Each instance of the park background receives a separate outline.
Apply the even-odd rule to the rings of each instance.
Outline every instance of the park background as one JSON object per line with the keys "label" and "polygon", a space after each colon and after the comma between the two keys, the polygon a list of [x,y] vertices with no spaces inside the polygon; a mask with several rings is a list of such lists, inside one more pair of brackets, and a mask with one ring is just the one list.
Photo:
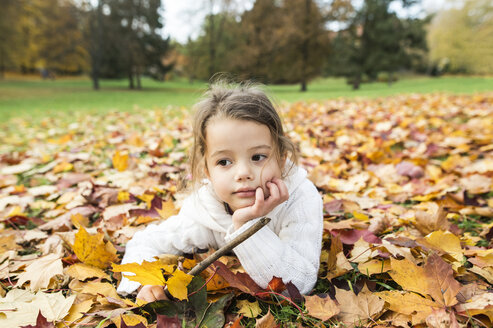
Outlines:
{"label": "park background", "polygon": [[[491,5],[489,1],[440,1],[430,8],[419,1],[352,1],[346,0],[324,1],[197,1],[187,6],[172,19],[174,30],[181,28],[188,31],[188,39],[179,33],[180,43],[168,36],[165,19],[166,4],[159,1],[35,1],[19,1],[7,0],[2,3],[0,23],[0,111],[4,117],[25,114],[46,115],[52,111],[103,110],[131,110],[135,108],[164,108],[169,105],[190,107],[206,87],[206,82],[218,72],[228,73],[233,80],[249,79],[271,85],[272,94],[280,100],[289,101],[330,98],[342,96],[382,96],[406,92],[428,92],[435,91],[470,92],[491,90],[493,65]],[[145,92],[125,92],[126,88]],[[91,87],[102,92],[90,92]]]}
{"label": "park background", "polygon": [[[2,0],[0,6],[0,327],[106,327],[220,327],[224,324],[235,327],[410,327],[492,327],[493,321],[493,6],[490,0],[439,1],[429,10],[430,1],[396,0],[318,0],[195,1],[176,17],[184,29],[194,26],[188,38],[168,37],[166,16],[168,0]],[[147,266],[119,267],[125,245],[136,231],[176,213],[185,195],[179,187],[187,181],[188,153],[192,140],[190,110],[214,76],[261,82],[277,104],[288,134],[300,149],[300,161],[324,199],[324,233],[318,280],[311,294],[302,297],[274,278],[270,290],[260,290],[232,257],[225,257],[192,280],[169,263],[189,268],[207,255],[196,254],[193,259],[166,257]],[[167,285],[175,300],[145,305],[116,293],[121,271],[135,271],[140,282]]]}

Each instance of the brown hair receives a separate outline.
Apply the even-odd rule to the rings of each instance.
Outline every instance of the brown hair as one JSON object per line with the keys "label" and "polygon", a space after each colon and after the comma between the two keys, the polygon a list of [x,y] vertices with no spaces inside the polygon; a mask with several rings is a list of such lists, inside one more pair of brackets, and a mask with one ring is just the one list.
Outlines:
{"label": "brown hair", "polygon": [[[281,119],[278,113],[264,91],[261,85],[248,82],[237,84],[221,81],[211,84],[201,100],[194,107],[193,131],[194,141],[191,153],[191,164],[192,184],[194,185],[204,177],[205,167],[205,162],[204,158],[206,151],[206,129],[207,125],[212,118],[226,118],[251,121],[259,123],[268,127],[274,144],[276,146],[275,155],[280,167],[282,159],[289,157],[294,166],[297,161],[297,152],[294,144],[290,139],[286,137],[283,128]],[[288,172],[283,172],[284,177]]]}

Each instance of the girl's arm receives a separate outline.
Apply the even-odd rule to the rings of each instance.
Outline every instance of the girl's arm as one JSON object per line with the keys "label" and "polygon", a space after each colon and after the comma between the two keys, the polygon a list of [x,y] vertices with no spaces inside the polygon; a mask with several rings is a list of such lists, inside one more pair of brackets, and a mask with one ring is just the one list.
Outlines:
{"label": "girl's arm", "polygon": [[[271,218],[277,220],[282,220],[279,236],[266,226],[234,249],[234,251],[245,269],[249,274],[261,287],[265,288],[274,276],[282,279],[284,283],[292,282],[298,288],[302,294],[308,293],[316,283],[319,266],[323,228],[323,218],[322,199],[315,187],[309,180],[305,180],[289,198],[287,208],[284,212],[285,217]],[[226,241],[230,240],[253,224],[256,220],[245,223],[242,227],[226,237]]]}
{"label": "girl's arm", "polygon": [[[137,232],[127,244],[124,256],[122,260],[122,264],[129,263],[141,263],[145,260],[148,261],[155,261],[154,257],[163,254],[175,254],[192,253],[197,248],[207,248],[211,239],[210,235],[210,231],[208,231],[180,212],[179,214],[171,217],[159,224],[151,224],[141,231]],[[123,277],[117,289],[118,293],[130,293],[136,290],[140,284]]]}

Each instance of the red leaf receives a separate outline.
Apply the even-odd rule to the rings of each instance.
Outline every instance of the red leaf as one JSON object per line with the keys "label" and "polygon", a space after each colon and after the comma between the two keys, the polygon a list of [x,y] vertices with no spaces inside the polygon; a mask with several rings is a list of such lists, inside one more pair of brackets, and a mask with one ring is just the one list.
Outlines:
{"label": "red leaf", "polygon": [[269,283],[267,288],[265,289],[270,290],[279,293],[285,290],[286,288],[286,287],[281,278],[277,277],[273,277],[271,281]]}
{"label": "red leaf", "polygon": [[247,293],[251,295],[255,295],[258,292],[262,291],[262,288],[258,286],[248,274],[239,272],[235,274],[228,269],[226,265],[221,262],[217,261],[212,264],[218,268],[217,273],[221,276],[228,282],[230,286],[237,288],[243,292]]}
{"label": "red leaf", "polygon": [[346,230],[341,229],[341,230],[331,230],[332,235],[339,237],[342,243],[352,245],[358,241],[361,237],[362,239],[369,243],[380,244],[382,243],[381,239],[368,230],[360,230],[356,229]]}
{"label": "red leaf", "polygon": [[178,316],[172,317],[167,316],[158,314],[157,317],[157,324],[156,328],[181,328],[182,326],[178,318]]}

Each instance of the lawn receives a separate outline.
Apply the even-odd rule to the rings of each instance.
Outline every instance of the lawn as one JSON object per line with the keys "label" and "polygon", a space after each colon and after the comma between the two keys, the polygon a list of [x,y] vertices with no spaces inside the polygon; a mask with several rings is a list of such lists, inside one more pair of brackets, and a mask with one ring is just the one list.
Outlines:
{"label": "lawn", "polygon": [[[143,90],[128,90],[126,80],[101,80],[101,91],[93,91],[91,81],[87,78],[82,78],[59,79],[52,81],[44,81],[34,78],[30,79],[8,78],[0,81],[0,114],[3,119],[7,119],[18,116],[39,118],[49,116],[57,116],[61,112],[71,113],[81,111],[88,113],[115,111],[131,111],[145,109],[161,109],[169,106],[178,107],[189,107],[196,102],[206,87],[205,82],[169,81],[162,83],[147,79],[143,79]],[[386,83],[379,83],[363,84],[360,90],[354,91],[346,84],[344,79],[336,78],[327,78],[314,80],[308,86],[308,91],[303,93],[299,91],[299,85],[272,85],[267,88],[277,101],[293,102],[303,100],[320,100],[341,97],[382,97],[405,93],[429,93],[433,92],[462,93],[472,93],[493,91],[493,77],[447,77],[438,78],[422,77],[410,77],[404,78],[390,86]]]}

